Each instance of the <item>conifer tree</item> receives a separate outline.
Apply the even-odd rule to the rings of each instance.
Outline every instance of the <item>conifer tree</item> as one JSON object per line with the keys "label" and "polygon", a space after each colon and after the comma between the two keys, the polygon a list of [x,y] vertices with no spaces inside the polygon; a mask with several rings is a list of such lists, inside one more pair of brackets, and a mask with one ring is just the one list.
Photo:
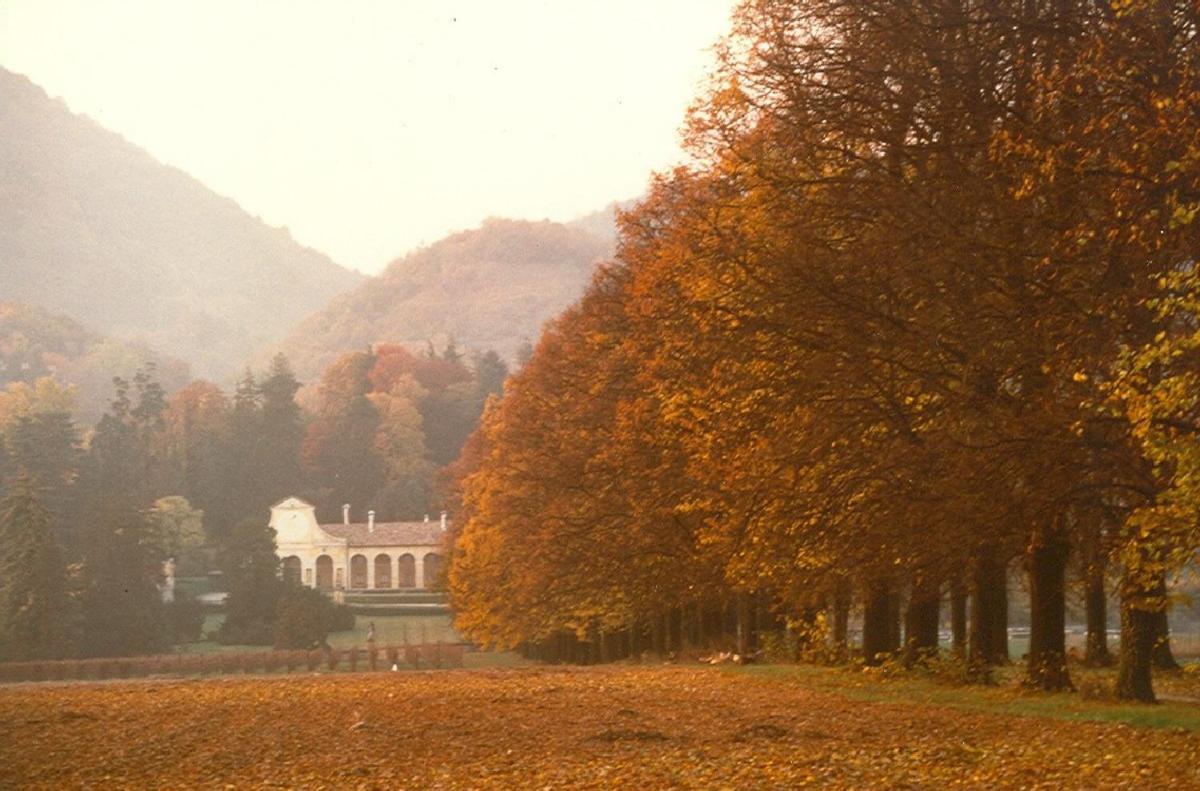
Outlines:
{"label": "conifer tree", "polygon": [[274,531],[260,520],[246,519],[236,525],[222,548],[219,562],[228,594],[225,604],[226,617],[218,633],[218,638],[222,643],[267,644],[272,642],[282,582],[279,578]]}
{"label": "conifer tree", "polygon": [[133,384],[138,396],[136,404],[131,397],[129,382],[114,378],[116,393],[110,409],[98,424],[82,466],[73,518],[81,529],[81,545],[85,585],[82,598],[83,630],[82,651],[89,655],[109,656],[141,654],[163,649],[170,636],[159,588],[163,558],[155,550],[145,512],[159,495],[161,461],[155,453],[165,402],[160,389],[149,374],[140,371]]}
{"label": "conifer tree", "polygon": [[[48,512],[60,546],[69,554],[76,550],[77,534],[73,523],[68,517],[80,460],[77,431],[70,414],[56,411],[23,416],[10,426],[3,440],[8,466],[13,473],[27,475],[29,485]],[[0,485],[5,481],[0,476]]]}
{"label": "conifer tree", "polygon": [[0,503],[0,657],[8,661],[65,657],[72,652],[77,619],[68,591],[68,576],[64,558],[51,529],[49,512],[37,501],[30,478],[22,474],[15,482],[10,493]]}
{"label": "conifer tree", "polygon": [[243,517],[265,518],[265,509],[282,498],[300,491],[304,485],[304,477],[301,465],[301,450],[305,436],[301,411],[295,399],[300,386],[284,354],[277,354],[259,385],[261,396],[261,421],[258,432],[255,459],[258,474],[256,481],[261,499],[252,513],[242,514]]}

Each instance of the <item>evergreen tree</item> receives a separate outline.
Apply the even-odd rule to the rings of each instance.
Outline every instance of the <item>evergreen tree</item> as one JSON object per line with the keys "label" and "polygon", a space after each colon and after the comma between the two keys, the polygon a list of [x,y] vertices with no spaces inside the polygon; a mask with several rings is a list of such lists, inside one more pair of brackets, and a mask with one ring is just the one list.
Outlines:
{"label": "evergreen tree", "polygon": [[135,403],[130,394],[130,383],[120,378],[113,379],[116,392],[108,413],[100,420],[81,468],[73,519],[81,528],[80,544],[86,583],[82,600],[84,652],[102,656],[129,655],[161,650],[168,643],[169,631],[158,586],[164,558],[156,551],[145,512],[159,495],[162,482],[157,474],[164,466],[156,451],[165,403],[162,391],[148,371],[140,371],[132,383],[138,397]]}
{"label": "evergreen tree", "polygon": [[305,482],[300,460],[304,436],[304,429],[300,407],[294,399],[300,387],[285,356],[279,353],[274,358],[266,376],[261,382],[261,421],[257,435],[256,459],[258,500],[253,511],[239,515],[245,518],[265,519],[266,511],[271,504],[302,489]]}
{"label": "evergreen tree", "polygon": [[151,653],[163,650],[169,644],[170,630],[158,585],[163,559],[150,550],[148,539],[150,530],[142,513],[119,502],[119,496],[91,511],[85,562],[86,584],[83,599],[83,653],[93,656],[119,656]]}
{"label": "evergreen tree", "polygon": [[68,591],[68,577],[63,555],[50,528],[50,513],[37,501],[31,480],[22,474],[15,482],[10,493],[0,504],[0,657],[6,660],[22,660],[64,657],[71,653],[76,619]]}
{"label": "evergreen tree", "polygon": [[508,367],[500,356],[493,350],[489,350],[475,357],[474,364],[474,376],[481,406],[490,395],[498,395],[502,394],[505,381],[509,375]]}
{"label": "evergreen tree", "polygon": [[27,476],[29,485],[39,501],[47,510],[59,543],[69,555],[76,549],[77,537],[67,516],[80,461],[77,432],[69,413],[55,411],[22,416],[8,430],[3,443],[10,476],[19,474]]}
{"label": "evergreen tree", "polygon": [[221,551],[219,562],[228,594],[225,607],[226,617],[218,633],[218,641],[228,644],[270,644],[273,639],[274,629],[282,583],[278,575],[279,562],[275,550],[274,531],[259,520],[247,519],[238,523],[231,532]]}
{"label": "evergreen tree", "polygon": [[257,448],[261,422],[262,400],[261,390],[253,373],[248,368],[237,384],[233,398],[229,421],[230,425],[225,466],[231,475],[226,496],[228,505],[223,518],[218,524],[215,520],[209,525],[218,544],[231,532],[238,521],[254,514],[256,507],[263,501],[257,482],[259,456]]}

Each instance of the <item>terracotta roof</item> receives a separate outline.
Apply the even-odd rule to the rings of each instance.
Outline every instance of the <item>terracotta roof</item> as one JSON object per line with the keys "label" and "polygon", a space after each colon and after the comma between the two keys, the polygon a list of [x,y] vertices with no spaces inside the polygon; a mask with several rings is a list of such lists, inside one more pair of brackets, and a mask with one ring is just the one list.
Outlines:
{"label": "terracotta roof", "polygon": [[349,546],[433,546],[442,544],[445,534],[440,525],[440,521],[428,522],[376,522],[373,533],[369,531],[367,523],[344,523],[320,524],[321,529],[333,536],[347,539]]}

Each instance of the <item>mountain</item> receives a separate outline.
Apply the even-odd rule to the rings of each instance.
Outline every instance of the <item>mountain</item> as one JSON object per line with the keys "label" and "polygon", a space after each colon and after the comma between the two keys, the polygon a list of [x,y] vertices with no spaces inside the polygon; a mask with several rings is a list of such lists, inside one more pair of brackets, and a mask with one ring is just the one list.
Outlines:
{"label": "mountain", "polygon": [[618,233],[616,218],[618,212],[630,210],[637,203],[638,198],[625,201],[614,201],[602,209],[587,214],[565,223],[569,227],[584,231],[603,240],[615,249]]}
{"label": "mountain", "polygon": [[113,396],[112,378],[117,375],[130,380],[137,370],[149,363],[155,365],[157,378],[169,392],[187,383],[189,376],[188,366],[181,361],[159,354],[137,342],[122,342],[90,332],[68,317],[35,306],[0,301],[0,389],[14,382],[34,382],[43,376],[76,386],[77,415],[85,425],[94,423],[104,412]]}
{"label": "mountain", "polygon": [[422,350],[430,340],[440,346],[452,337],[459,346],[478,350],[493,349],[511,360],[524,341],[535,342],[543,324],[581,296],[597,262],[611,255],[611,241],[562,223],[490,219],[476,229],[457,233],[391,263],[381,275],[367,281],[297,325],[278,348],[288,355],[300,377],[313,379],[342,351],[362,349],[376,342],[398,342]]}
{"label": "mountain", "polygon": [[141,149],[49,97],[25,77],[0,69],[0,299],[34,304],[69,315],[94,332],[144,344],[190,363],[196,374],[221,379],[245,365],[255,350],[280,338],[292,324],[364,280],[363,276],[335,264],[327,256],[298,244],[285,229],[271,227],[176,168],[162,164]]}

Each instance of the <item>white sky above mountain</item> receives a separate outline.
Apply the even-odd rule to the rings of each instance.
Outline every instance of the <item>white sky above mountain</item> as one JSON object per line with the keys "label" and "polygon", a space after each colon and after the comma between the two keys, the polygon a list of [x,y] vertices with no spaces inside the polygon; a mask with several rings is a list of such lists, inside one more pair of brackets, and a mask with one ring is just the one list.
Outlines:
{"label": "white sky above mountain", "polygon": [[328,253],[339,262],[372,274],[406,251],[491,216],[565,220],[643,192],[651,172],[681,161],[679,129],[714,62],[711,46],[727,31],[733,0],[428,0],[327,0],[3,0],[0,4],[0,65],[25,75],[70,106],[207,184],[273,225],[286,225],[299,241]]}

